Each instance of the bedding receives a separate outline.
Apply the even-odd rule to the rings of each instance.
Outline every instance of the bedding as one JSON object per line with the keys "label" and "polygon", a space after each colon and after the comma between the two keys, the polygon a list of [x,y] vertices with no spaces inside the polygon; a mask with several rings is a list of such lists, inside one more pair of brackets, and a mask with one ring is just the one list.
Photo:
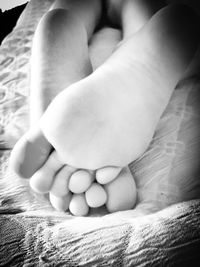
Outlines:
{"label": "bedding", "polygon": [[37,195],[31,191],[27,180],[23,180],[16,176],[9,168],[9,157],[12,147],[28,128],[29,124],[29,80],[31,45],[34,32],[41,17],[50,7],[54,0],[31,0],[26,7],[12,32],[5,38],[0,49],[0,242],[0,266],[190,266],[197,266],[200,261],[199,249],[200,245],[200,181],[199,177],[200,119],[200,78],[199,74],[200,56],[199,52],[176,88],[169,104],[160,121],[153,139],[146,153],[139,159],[129,166],[137,185],[139,205],[133,210],[108,214],[102,208],[92,212],[89,217],[74,217],[67,213],[54,212],[46,196]]}

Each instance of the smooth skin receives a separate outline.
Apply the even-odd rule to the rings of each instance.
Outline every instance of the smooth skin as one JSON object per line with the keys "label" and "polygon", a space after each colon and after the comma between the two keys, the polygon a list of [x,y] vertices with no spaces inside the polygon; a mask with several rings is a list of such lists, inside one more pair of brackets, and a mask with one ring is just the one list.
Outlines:
{"label": "smooth skin", "polygon": [[[53,166],[48,162],[52,144],[55,149],[55,159],[62,163],[71,165],[77,168],[97,170],[96,174],[97,178],[101,172],[105,173],[106,169],[115,171],[123,167],[143,154],[151,140],[160,117],[168,102],[175,86],[183,74],[193,57],[198,45],[198,30],[195,26],[196,18],[192,11],[183,6],[172,6],[162,9],[151,17],[163,5],[158,1],[157,9],[144,0],[141,6],[138,1],[125,1],[117,7],[110,0],[111,19],[115,20],[118,15],[122,24],[123,33],[123,40],[109,59],[86,79],[80,80],[91,72],[86,50],[82,50],[81,57],[77,59],[78,67],[82,66],[80,77],[76,72],[70,80],[65,81],[64,77],[72,77],[68,75],[63,75],[62,70],[68,70],[65,59],[62,66],[63,51],[59,44],[69,44],[64,41],[55,46],[50,41],[51,34],[44,34],[47,26],[52,30],[52,24],[55,23],[55,32],[52,36],[56,34],[65,40],[67,28],[58,27],[60,32],[56,32],[56,28],[62,19],[69,24],[74,19],[73,15],[68,16],[69,12],[65,10],[56,8],[46,15],[38,28],[35,39],[41,44],[33,57],[37,61],[32,65],[40,67],[42,59],[44,68],[32,70],[32,74],[42,78],[37,86],[32,81],[32,101],[37,104],[36,99],[42,99],[41,109],[38,119],[31,119],[31,131],[16,145],[11,158],[15,170],[22,176],[32,177],[31,179],[43,180],[45,173],[42,169]],[[26,175],[24,175],[24,165],[28,166],[26,160],[22,157],[18,160],[18,155],[25,151],[26,155],[32,153],[31,146],[35,147],[38,140],[41,140],[43,156],[34,166],[30,172],[26,170]],[[87,42],[90,37],[92,30],[87,30],[88,25],[94,25],[94,16],[97,23],[100,10],[96,0],[94,5],[92,22],[84,24],[86,34],[85,43],[80,46],[87,48]],[[54,96],[54,89],[49,90],[48,83],[56,86],[58,95],[49,106],[40,121],[40,130],[37,122]],[[145,16],[141,15],[134,21],[133,16],[130,16],[130,7],[138,10],[137,15],[145,10]],[[56,74],[56,70],[52,70],[50,62],[56,65],[55,60],[60,60],[59,65],[60,76]],[[42,48],[45,43],[47,54],[43,59]],[[73,54],[72,61],[76,61],[71,49],[66,62],[70,62],[69,56]],[[53,170],[51,176],[55,177],[61,168]],[[36,158],[39,158],[41,147],[35,152]],[[60,54],[60,57],[51,58],[54,52]],[[50,190],[54,179],[53,179],[46,191]],[[89,10],[81,7],[84,13]],[[76,35],[82,37],[80,41],[84,40],[83,35]],[[112,13],[112,8],[118,11]],[[58,93],[67,86],[70,87]],[[76,82],[75,75],[80,81]],[[50,70],[54,75],[49,75]],[[74,84],[69,86],[70,82]]]}

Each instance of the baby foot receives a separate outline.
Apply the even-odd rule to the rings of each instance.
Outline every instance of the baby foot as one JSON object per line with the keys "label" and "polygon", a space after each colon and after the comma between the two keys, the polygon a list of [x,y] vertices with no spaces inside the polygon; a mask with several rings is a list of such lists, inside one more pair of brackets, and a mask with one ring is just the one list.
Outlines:
{"label": "baby foot", "polygon": [[[19,141],[13,150],[10,160],[10,164],[16,173],[23,178],[30,178],[30,184],[35,191],[39,193],[46,193],[49,191],[50,202],[55,209],[64,211],[68,210],[70,201],[77,202],[76,207],[79,207],[80,201],[81,198],[72,198],[71,191],[75,196],[80,188],[80,184],[84,179],[85,175],[89,181],[90,180],[89,175],[86,170],[78,170],[68,165],[61,163],[56,152],[52,152],[53,148],[42,135],[41,131],[39,128],[31,130]],[[110,182],[116,178],[121,170],[121,168],[109,167],[105,167],[96,171],[96,176],[91,176],[92,183],[96,177],[97,182],[103,184]],[[75,180],[80,178],[78,185],[79,188],[76,187],[68,189],[70,176],[75,177]],[[111,51],[116,44],[116,40],[114,44],[110,44],[110,40],[105,41],[103,45],[107,44],[109,48],[112,47]],[[82,215],[79,213],[72,208],[71,212],[76,215],[77,214]],[[86,183],[86,187],[81,189],[86,191],[90,185]],[[120,34],[115,30],[114,32],[118,37],[115,39],[119,39]],[[107,33],[107,30],[102,30],[101,35]],[[74,208],[74,204],[70,206]]]}
{"label": "baby foot", "polygon": [[[123,167],[139,157],[144,153],[152,139],[158,121],[168,103],[175,86],[191,60],[197,46],[196,37],[189,33],[189,27],[186,33],[179,35],[180,22],[177,21],[176,12],[168,8],[159,12],[136,34],[124,41],[106,62],[88,77],[72,85],[58,95],[49,106],[40,121],[40,126],[45,136],[55,149],[62,161],[74,167],[94,170],[107,166],[114,166]],[[183,40],[187,42],[189,35],[193,43],[193,48],[181,45]],[[176,26],[172,26],[171,19]]]}
{"label": "baby foot", "polygon": [[[40,126],[45,136],[56,150],[58,157],[63,164],[67,163],[78,168],[91,169],[99,169],[108,166],[124,166],[128,163],[142,154],[145,150],[151,140],[156,125],[171,95],[173,89],[186,67],[194,51],[181,50],[179,51],[187,56],[181,60],[176,45],[176,40],[170,41],[172,36],[179,36],[179,27],[175,27],[175,32],[165,20],[170,18],[165,15],[164,20],[157,14],[157,23],[153,20],[137,34],[129,39],[120,46],[109,60],[89,77],[74,85],[68,88],[68,92],[64,91],[60,94],[50,106],[40,122]],[[192,35],[190,39],[187,32],[186,36],[181,36],[183,40],[194,39]],[[162,49],[165,43],[166,50],[163,53]],[[168,58],[174,58],[173,62],[168,60]],[[160,87],[164,88],[161,93]],[[148,46],[145,44],[148,39]],[[176,15],[172,19],[176,19]],[[53,121],[54,125],[50,122]]]}

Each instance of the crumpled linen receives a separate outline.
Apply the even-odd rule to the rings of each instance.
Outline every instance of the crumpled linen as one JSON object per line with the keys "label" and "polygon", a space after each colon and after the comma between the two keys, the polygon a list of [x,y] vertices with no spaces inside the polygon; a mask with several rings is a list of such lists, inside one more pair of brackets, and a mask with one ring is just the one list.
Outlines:
{"label": "crumpled linen", "polygon": [[[136,181],[138,189],[138,196],[143,206],[151,203],[153,214],[143,216],[139,209],[105,215],[105,210],[99,210],[89,218],[75,218],[70,215],[53,211],[46,197],[36,195],[29,188],[28,181],[19,179],[8,167],[10,151],[15,143],[28,128],[29,64],[32,38],[38,22],[44,12],[48,10],[54,0],[31,0],[20,18],[14,30],[4,41],[0,49],[0,241],[0,266],[159,266],[187,266],[200,260],[198,253],[198,248],[200,244],[200,200],[189,201],[185,202],[185,194],[189,199],[200,198],[199,163],[199,114],[200,86],[198,57],[184,79],[180,82],[175,91],[168,106],[161,119],[152,142],[147,151],[142,157],[130,165],[130,169]],[[185,164],[191,164],[191,170],[189,174],[184,171]],[[155,192],[149,195],[148,203],[142,202],[148,192]],[[139,177],[146,177],[142,181]],[[141,181],[149,186],[144,186]],[[180,201],[180,204],[172,205]]]}
{"label": "crumpled linen", "polygon": [[121,217],[114,221],[108,217],[103,220],[100,218],[71,218],[67,221],[66,216],[59,215],[55,213],[27,212],[14,215],[1,215],[0,220],[0,266],[86,266],[84,267],[93,266],[122,266],[126,267],[137,266],[199,266],[200,258],[199,252],[200,242],[200,208],[199,201],[192,201],[174,205],[173,207],[167,208],[155,214],[135,218],[124,219]]}

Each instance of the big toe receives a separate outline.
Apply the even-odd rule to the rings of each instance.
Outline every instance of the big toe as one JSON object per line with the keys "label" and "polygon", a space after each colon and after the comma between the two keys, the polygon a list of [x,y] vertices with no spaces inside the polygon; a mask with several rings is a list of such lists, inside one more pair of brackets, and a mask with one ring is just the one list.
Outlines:
{"label": "big toe", "polygon": [[10,160],[9,165],[10,163],[10,166],[20,177],[25,178],[29,178],[44,164],[48,157],[52,148],[51,146],[44,136],[40,129],[41,128],[37,128],[33,130],[31,130],[24,135],[16,144],[11,153]]}

